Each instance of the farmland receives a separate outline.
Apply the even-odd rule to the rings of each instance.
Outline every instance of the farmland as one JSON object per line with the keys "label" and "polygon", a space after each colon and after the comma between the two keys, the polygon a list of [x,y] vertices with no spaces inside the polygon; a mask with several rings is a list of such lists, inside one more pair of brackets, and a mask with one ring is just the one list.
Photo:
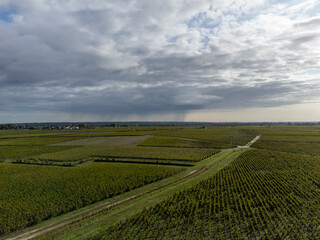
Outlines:
{"label": "farmland", "polygon": [[244,145],[251,140],[257,135],[257,132],[251,129],[224,127],[217,128],[211,127],[207,127],[209,128],[203,129],[185,128],[177,130],[157,133],[158,136],[166,136],[183,138],[188,139],[193,139],[204,140],[221,143],[229,144],[229,147],[234,147],[238,145]]}
{"label": "farmland", "polygon": [[263,135],[262,136],[259,141],[253,144],[253,147],[261,149],[266,149],[287,152],[303,154],[312,155],[316,156],[320,154],[320,135],[319,128],[315,127],[274,127],[272,128],[259,128],[255,130]]}
{"label": "farmland", "polygon": [[148,183],[153,182],[176,173],[182,169],[175,167],[163,167],[151,165],[134,165],[118,163],[91,163],[93,164],[75,168],[52,167],[40,166],[32,166],[5,164],[0,165],[0,227],[0,235],[40,222],[48,218],[70,211],[106,198],[114,196],[138,187]]}
{"label": "farmland", "polygon": [[103,137],[93,137],[74,140],[61,142],[59,143],[54,144],[54,145],[59,146],[126,146],[135,145],[140,142],[149,138],[151,136],[145,135],[141,135],[143,136],[123,136]]}
{"label": "farmland", "polygon": [[146,140],[139,144],[141,146],[148,146],[169,147],[183,147],[188,148],[186,147],[193,148],[217,148],[215,149],[229,148],[233,147],[233,145],[221,142],[217,142],[204,140],[192,139],[183,138],[173,137],[156,136]]}
{"label": "farmland", "polygon": [[190,189],[180,192],[162,202],[154,207],[144,210],[139,214],[107,229],[91,239],[212,239],[216,238],[223,239],[250,239],[255,238],[270,239],[298,239],[302,238],[313,239],[319,239],[320,233],[318,229],[320,208],[318,204],[320,200],[319,186],[320,182],[320,160],[317,158],[266,151],[252,150],[242,154],[234,162],[214,176],[201,182]]}
{"label": "farmland", "polygon": [[[82,207],[92,203],[118,195],[149,183],[157,181],[180,172],[182,168],[171,165],[177,165],[185,167],[193,166],[192,162],[198,162],[221,151],[217,149],[149,147],[137,146],[137,144],[149,138],[151,134],[168,131],[168,128],[143,128],[141,129],[117,129],[101,131],[97,130],[70,132],[72,131],[2,131],[0,137],[0,171],[1,195],[0,200],[1,204],[0,235],[6,234],[38,223],[44,220]],[[47,166],[34,166],[37,165],[56,165],[61,167]],[[74,168],[66,168],[62,166],[78,166]],[[79,166],[80,163],[88,163],[83,166]],[[171,132],[176,128],[170,128]]]}
{"label": "farmland", "polygon": [[116,146],[110,146],[108,147],[89,147],[75,148],[68,150],[53,153],[43,154],[37,156],[34,158],[41,160],[73,161],[83,158],[90,157],[102,157],[135,158],[158,159],[181,160],[198,161],[202,160],[207,157],[216,153],[220,150],[212,149],[200,149],[178,148],[150,147],[146,147],[124,146],[120,147]]}
{"label": "farmland", "polygon": [[36,146],[0,146],[0,159],[4,160],[7,159],[22,159],[41,154],[45,153],[49,153],[63,151],[67,149],[68,149],[68,147],[64,147],[58,146],[60,147],[54,146],[40,146],[34,145]]}
{"label": "farmland", "polygon": [[293,153],[304,154],[312,155],[316,156],[320,155],[320,144],[316,143],[295,142],[269,142],[259,141],[253,145],[253,147],[261,149],[266,149],[280,151]]}
{"label": "farmland", "polygon": [[0,226],[2,239],[23,239],[27,236],[43,239],[253,239],[319,239],[320,167],[320,127],[275,126],[269,127],[251,126],[244,127],[144,127],[93,129],[74,131],[0,131],[0,209],[1,213]]}

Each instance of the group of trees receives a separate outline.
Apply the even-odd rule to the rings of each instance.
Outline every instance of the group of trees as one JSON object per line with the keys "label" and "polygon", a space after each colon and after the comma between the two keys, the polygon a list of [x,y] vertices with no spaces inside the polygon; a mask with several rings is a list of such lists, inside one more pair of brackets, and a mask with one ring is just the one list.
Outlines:
{"label": "group of trees", "polygon": [[22,127],[20,126],[19,126],[11,124],[0,124],[0,130],[4,130],[15,129],[19,129]]}

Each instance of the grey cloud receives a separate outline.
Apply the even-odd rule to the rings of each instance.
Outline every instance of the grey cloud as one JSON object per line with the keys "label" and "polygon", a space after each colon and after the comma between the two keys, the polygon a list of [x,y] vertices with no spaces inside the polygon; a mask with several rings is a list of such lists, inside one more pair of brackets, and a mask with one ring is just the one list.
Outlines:
{"label": "grey cloud", "polygon": [[316,18],[305,22],[303,22],[296,24],[296,27],[307,28],[305,27],[309,28],[313,28],[311,29],[317,28],[320,24],[320,18]]}
{"label": "grey cloud", "polygon": [[302,45],[311,41],[315,40],[320,37],[320,35],[318,34],[310,34],[300,37],[298,37],[292,40],[292,43],[291,47],[292,49],[296,49],[298,48]]}
{"label": "grey cloud", "polygon": [[[303,76],[295,77],[293,73],[319,65],[319,48],[314,43],[320,32],[313,32],[308,28],[316,26],[318,19],[298,21],[274,34],[265,22],[260,22],[258,13],[254,16],[253,10],[265,6],[262,0],[260,4],[245,0],[238,4],[243,7],[239,16],[234,9],[229,10],[224,1],[217,1],[217,7],[210,5],[210,1],[202,1],[197,4],[191,2],[187,4],[183,1],[140,1],[136,2],[124,1],[111,2],[107,1],[71,1],[64,3],[59,1],[43,2],[32,0],[20,1],[16,0],[11,2],[17,8],[17,15],[13,23],[0,22],[0,105],[3,113],[23,113],[27,115],[36,112],[84,115],[91,119],[95,116],[107,120],[113,115],[125,118],[130,115],[148,116],[154,114],[162,114],[177,115],[179,119],[188,111],[203,109],[239,109],[249,107],[283,106],[317,98],[316,89],[320,88],[317,79],[310,79]],[[206,11],[206,18],[199,24],[187,26],[191,19]],[[211,30],[203,21],[217,22]],[[247,13],[247,21],[242,20]]]}

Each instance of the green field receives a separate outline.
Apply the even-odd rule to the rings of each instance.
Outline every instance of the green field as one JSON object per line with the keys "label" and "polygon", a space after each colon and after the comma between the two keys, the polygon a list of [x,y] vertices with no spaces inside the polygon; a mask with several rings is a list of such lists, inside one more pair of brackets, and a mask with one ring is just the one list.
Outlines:
{"label": "green field", "polygon": [[169,176],[179,172],[182,168],[172,167],[165,167],[153,165],[130,164],[116,163],[93,163],[89,165],[73,168],[19,165],[7,164],[0,164],[0,235],[37,223],[54,216],[74,210],[97,201],[117,195],[133,189]]}
{"label": "green field", "polygon": [[151,146],[166,147],[170,147],[201,148],[214,148],[218,149],[229,148],[235,147],[233,145],[221,142],[216,142],[204,140],[192,139],[173,137],[156,136],[146,140],[139,144],[139,146]]}
{"label": "green field", "polygon": [[101,137],[91,137],[80,139],[73,140],[69,141],[60,142],[52,145],[61,146],[133,146],[149,138],[151,136],[147,135],[144,135],[140,136],[121,136]]}
{"label": "green field", "polygon": [[193,139],[204,140],[223,143],[232,145],[228,147],[233,147],[239,145],[244,145],[254,138],[257,134],[256,130],[242,128],[230,127],[209,127],[204,129],[190,128],[186,128],[175,130],[157,133],[158,136],[166,136],[184,138],[189,139]]}
{"label": "green field", "polygon": [[320,155],[320,131],[318,127],[275,127],[269,128],[263,127],[265,128],[257,128],[256,131],[262,134],[261,138],[255,143],[251,146],[260,149],[265,149],[281,151],[295,153],[313,155]]}
{"label": "green field", "polygon": [[261,141],[266,142],[296,142],[315,143],[320,143],[320,133],[319,136],[293,135],[278,135],[274,136],[272,135],[266,136],[262,136]]}
{"label": "green field", "polygon": [[91,239],[219,239],[319,239],[320,235],[319,225],[320,213],[320,194],[319,190],[320,182],[320,159],[311,157],[267,151],[252,150],[242,154],[232,163],[213,177],[198,184],[192,188],[178,193],[152,208],[146,209],[139,214],[101,232]]}
{"label": "green field", "polygon": [[305,126],[275,126],[267,127],[264,126],[260,127],[253,127],[254,130],[258,132],[264,136],[270,136],[268,135],[275,136],[298,136],[296,135],[305,136],[319,136],[320,132],[320,127],[318,126],[311,126],[313,127]]}
{"label": "green field", "polygon": [[267,142],[259,141],[254,144],[253,143],[253,147],[261,149],[267,149],[279,151],[294,153],[305,154],[320,156],[320,144],[316,143],[295,142]]}
{"label": "green field", "polygon": [[4,160],[7,159],[23,159],[31,157],[37,155],[45,153],[50,153],[64,151],[68,149],[69,149],[69,147],[57,146],[40,146],[34,145],[36,146],[0,146],[0,159]]}
{"label": "green field", "polygon": [[[0,235],[30,226],[57,215],[71,211],[103,199],[111,197],[177,173],[181,168],[169,165],[193,166],[192,162],[197,162],[219,152],[217,149],[200,149],[148,147],[135,146],[136,144],[150,137],[150,133],[155,134],[168,131],[168,128],[146,128],[132,129],[125,128],[99,129],[92,129],[84,131],[57,131],[43,130],[25,131],[13,130],[0,132],[0,182],[1,186],[0,207],[1,216],[0,223]],[[86,165],[73,168],[42,166],[33,166],[40,165],[76,166],[81,163],[87,163]],[[109,146],[111,145],[133,145],[131,146]],[[169,131],[177,129],[171,127]]]}
{"label": "green field", "polygon": [[125,146],[110,146],[106,147],[89,147],[75,148],[59,152],[51,153],[47,154],[43,154],[33,157],[33,159],[44,160],[67,161],[73,161],[85,158],[91,157],[130,158],[162,159],[174,160],[178,160],[199,161],[219,152],[219,150],[213,149],[197,149],[183,148],[147,147]]}
{"label": "green field", "polygon": [[[300,126],[201,127],[151,127],[102,128],[71,131],[61,130],[36,130],[32,131],[6,130],[0,132],[0,240],[4,239],[8,236],[20,236],[17,240],[36,234],[36,239],[214,239],[320,239],[320,191],[320,127]],[[116,205],[110,208],[101,208],[109,202]],[[255,142],[250,147],[246,146],[254,138]]]}

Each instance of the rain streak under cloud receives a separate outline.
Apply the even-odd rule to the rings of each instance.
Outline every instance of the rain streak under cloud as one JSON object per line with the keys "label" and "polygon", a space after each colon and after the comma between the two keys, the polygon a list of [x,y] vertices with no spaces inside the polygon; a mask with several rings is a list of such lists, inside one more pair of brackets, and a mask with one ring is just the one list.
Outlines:
{"label": "rain streak under cloud", "polygon": [[[120,1],[84,0],[0,0],[0,122],[51,121],[178,120],[215,121],[263,121],[251,112],[247,118],[240,115],[249,111],[266,112],[273,108],[272,114],[294,110],[294,106],[316,113],[320,107],[320,0],[290,1],[239,0],[195,1],[180,0],[170,1],[158,0]],[[286,118],[280,114],[268,120],[300,120],[301,116]],[[301,120],[318,120],[308,116]]]}

